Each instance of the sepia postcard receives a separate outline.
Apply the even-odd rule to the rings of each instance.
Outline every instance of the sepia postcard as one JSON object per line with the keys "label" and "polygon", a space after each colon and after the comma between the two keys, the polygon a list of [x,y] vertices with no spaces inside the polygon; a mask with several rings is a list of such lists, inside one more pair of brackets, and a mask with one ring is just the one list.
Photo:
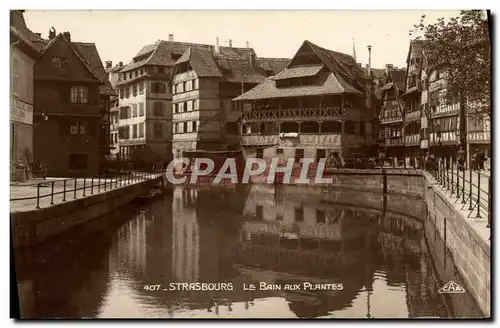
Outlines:
{"label": "sepia postcard", "polygon": [[28,10],[12,9],[10,13],[10,188],[11,318],[18,319],[197,319],[283,319],[304,318],[343,319],[491,319],[492,120],[491,89],[492,22],[489,10],[323,11]]}

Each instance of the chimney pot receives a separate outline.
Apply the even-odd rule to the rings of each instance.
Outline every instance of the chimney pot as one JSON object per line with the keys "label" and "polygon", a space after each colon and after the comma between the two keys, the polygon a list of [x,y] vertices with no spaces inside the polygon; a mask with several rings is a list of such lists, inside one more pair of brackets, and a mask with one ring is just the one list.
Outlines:
{"label": "chimney pot", "polygon": [[54,27],[50,27],[52,28],[49,31],[49,39],[51,40],[56,37],[56,31]]}
{"label": "chimney pot", "polygon": [[214,51],[215,49],[215,53],[219,53],[219,37],[216,37],[216,43]]}
{"label": "chimney pot", "polygon": [[63,32],[63,36],[67,41],[71,42],[71,37],[70,32]]}
{"label": "chimney pot", "polygon": [[174,41],[174,34],[169,34],[169,41],[172,42]]}
{"label": "chimney pot", "polygon": [[229,39],[229,47],[232,47],[232,41],[233,40]]}
{"label": "chimney pot", "polygon": [[119,63],[119,67],[122,67],[123,66],[123,62],[121,60]]}
{"label": "chimney pot", "polygon": [[250,45],[248,41],[246,41],[246,48],[250,48]]}
{"label": "chimney pot", "polygon": [[106,61],[106,69],[112,68],[112,61]]}

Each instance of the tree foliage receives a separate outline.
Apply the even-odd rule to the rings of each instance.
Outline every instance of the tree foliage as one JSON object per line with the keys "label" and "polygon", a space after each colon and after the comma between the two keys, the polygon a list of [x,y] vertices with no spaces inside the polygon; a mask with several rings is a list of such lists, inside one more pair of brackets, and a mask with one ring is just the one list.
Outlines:
{"label": "tree foliage", "polygon": [[488,18],[484,11],[476,10],[463,10],[458,17],[454,17],[445,22],[445,18],[440,18],[434,23],[425,23],[425,15],[422,16],[419,24],[415,24],[410,34],[423,41],[423,49],[428,59],[431,68],[441,64],[448,69],[445,78],[446,85],[445,98],[448,103],[460,103],[468,108],[468,112],[491,115],[491,49]]}

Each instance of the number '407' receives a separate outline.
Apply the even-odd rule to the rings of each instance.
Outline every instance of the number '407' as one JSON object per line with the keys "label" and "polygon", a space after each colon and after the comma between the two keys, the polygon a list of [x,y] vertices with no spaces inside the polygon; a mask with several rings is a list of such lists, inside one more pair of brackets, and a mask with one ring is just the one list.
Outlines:
{"label": "number '407'", "polygon": [[144,288],[144,290],[151,291],[156,291],[160,290],[161,286],[162,285],[145,285]]}

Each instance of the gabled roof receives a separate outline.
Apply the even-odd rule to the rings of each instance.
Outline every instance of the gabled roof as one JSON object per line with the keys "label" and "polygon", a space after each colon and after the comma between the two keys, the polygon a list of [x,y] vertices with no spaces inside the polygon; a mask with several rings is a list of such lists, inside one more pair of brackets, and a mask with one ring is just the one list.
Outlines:
{"label": "gabled roof", "polygon": [[[260,61],[257,60],[254,50],[250,48],[242,48],[220,47],[217,53],[213,47],[202,45],[195,45],[188,48],[177,61],[176,65],[188,62],[199,77],[216,77],[228,82],[257,84],[265,80],[268,75],[268,70],[275,74],[279,69],[280,65],[284,66],[289,60],[271,59],[264,59]],[[267,68],[260,67],[262,63],[267,63]]]}
{"label": "gabled roof", "polygon": [[337,75],[357,89],[364,90],[365,84],[365,75],[363,71],[356,62],[353,57],[349,55],[323,48],[307,40],[305,40],[303,44],[288,66],[292,65],[295,58],[300,52],[302,48],[309,46],[310,48],[322,61],[331,71],[335,71]]}
{"label": "gabled roof", "polygon": [[405,82],[406,70],[404,69],[398,70],[394,70],[389,71],[389,75],[388,77],[394,84],[398,90],[403,91]]}
{"label": "gabled roof", "polygon": [[191,66],[198,76],[203,77],[222,77],[222,74],[213,59],[210,51],[206,49],[195,47],[189,47],[179,59],[176,64],[184,63],[185,62],[189,62]]}
{"label": "gabled roof", "polygon": [[[61,40],[66,43],[69,47],[80,60],[84,66],[93,77],[100,82],[102,82],[101,81],[94,71],[94,70],[89,64],[83,55],[80,51],[75,44],[66,39],[62,33],[60,33],[55,37],[51,40],[48,43],[44,49],[43,53],[45,54],[57,41]],[[102,62],[101,65],[102,67]]]}
{"label": "gabled roof", "polygon": [[280,72],[288,66],[291,60],[292,59],[284,58],[264,58],[260,57],[256,59],[256,64],[260,67],[266,71],[268,71],[273,72],[272,76]]}
{"label": "gabled roof", "polygon": [[100,86],[100,93],[111,94],[115,93],[109,81],[107,73],[102,63],[99,53],[95,44],[94,43],[72,42],[80,54],[81,58],[83,58],[88,67],[99,80],[102,84]]}
{"label": "gabled roof", "polygon": [[[308,96],[313,95],[329,95],[349,93],[354,94],[364,94],[365,88],[365,78],[363,72],[351,56],[322,48],[306,40],[299,49],[294,57],[284,71],[276,76],[267,79],[262,83],[235,99],[236,100],[266,99],[271,98]],[[306,74],[310,76],[318,75],[316,84],[290,87],[276,87],[276,80],[281,80],[280,76],[296,77],[298,75],[302,75]],[[321,63],[317,64],[306,65],[298,62],[297,57],[309,49],[320,59]],[[326,68],[328,72],[320,73],[322,67]]]}
{"label": "gabled roof", "polygon": [[[109,82],[108,78],[97,49],[94,43],[72,42],[63,37],[65,41],[71,45],[71,47],[77,56],[89,71],[95,77],[101,82],[100,91],[102,93],[110,93],[114,92]],[[57,35],[55,39],[49,40],[44,39],[39,35],[31,31],[27,26],[23,15],[23,11],[19,10],[11,10],[10,20],[11,30],[18,34],[27,42],[28,42],[41,53],[45,53],[46,49],[50,47],[56,38],[62,36],[62,34]]]}
{"label": "gabled roof", "polygon": [[288,88],[277,88],[275,78],[273,77],[268,78],[263,82],[242,95],[233,100],[253,100],[274,98],[295,97],[325,95],[335,95],[348,93],[355,94],[363,94],[363,93],[349,85],[340,77],[332,73],[330,73],[323,84],[300,86],[296,86]]}

